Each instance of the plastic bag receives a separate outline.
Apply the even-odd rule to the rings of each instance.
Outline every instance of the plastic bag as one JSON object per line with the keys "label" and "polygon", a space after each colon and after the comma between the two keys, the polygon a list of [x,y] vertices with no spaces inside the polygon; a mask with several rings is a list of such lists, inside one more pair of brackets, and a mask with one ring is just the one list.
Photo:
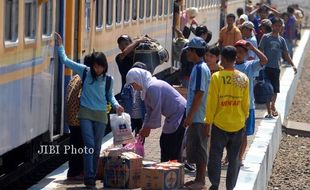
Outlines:
{"label": "plastic bag", "polygon": [[132,150],[133,149],[135,153],[141,156],[142,157],[144,157],[144,149],[143,140],[139,135],[136,139],[135,143],[129,143],[123,148],[130,150]]}
{"label": "plastic bag", "polygon": [[116,114],[110,114],[110,120],[113,136],[114,141],[114,145],[119,145],[124,144],[136,142],[134,136],[132,132],[131,124],[131,120],[129,114],[125,113],[123,113],[120,116]]}

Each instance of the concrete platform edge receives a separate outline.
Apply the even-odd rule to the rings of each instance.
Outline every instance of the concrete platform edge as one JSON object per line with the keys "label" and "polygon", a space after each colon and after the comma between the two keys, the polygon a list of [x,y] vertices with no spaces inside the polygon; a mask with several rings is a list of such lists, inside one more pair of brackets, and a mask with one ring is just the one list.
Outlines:
{"label": "concrete platform edge", "polygon": [[305,30],[297,48],[295,49],[293,61],[298,69],[298,73],[295,76],[292,68],[285,69],[280,83],[281,85],[281,91],[278,95],[276,106],[280,115],[278,118],[269,120],[263,119],[260,126],[258,126],[258,130],[243,163],[245,164],[240,170],[235,190],[259,190],[266,189],[272,172],[273,162],[279,147],[282,136],[282,126],[286,121],[289,111],[289,109],[293,102],[299,79],[301,75],[304,61],[304,52],[306,52],[310,45],[308,43],[310,35],[310,30]]}

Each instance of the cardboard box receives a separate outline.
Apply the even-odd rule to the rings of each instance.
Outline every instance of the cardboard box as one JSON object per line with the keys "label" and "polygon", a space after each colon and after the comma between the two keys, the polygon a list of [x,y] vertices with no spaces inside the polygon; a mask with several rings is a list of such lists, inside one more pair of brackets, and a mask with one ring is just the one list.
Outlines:
{"label": "cardboard box", "polygon": [[132,152],[123,152],[120,156],[116,157],[104,157],[104,187],[107,188],[137,188],[141,187],[141,183],[142,161],[142,157]]}
{"label": "cardboard box", "polygon": [[152,166],[150,167],[144,167],[142,170],[142,189],[149,190],[165,190],[176,189],[180,187],[180,182],[182,181],[184,182],[184,174],[183,177],[181,173],[179,167],[166,167],[156,166]]}
{"label": "cardboard box", "polygon": [[178,168],[178,183],[177,185],[179,188],[184,186],[184,179],[185,173],[184,168],[184,164],[176,162],[163,162],[165,163],[160,163],[156,164],[156,166],[165,167],[174,167]]}

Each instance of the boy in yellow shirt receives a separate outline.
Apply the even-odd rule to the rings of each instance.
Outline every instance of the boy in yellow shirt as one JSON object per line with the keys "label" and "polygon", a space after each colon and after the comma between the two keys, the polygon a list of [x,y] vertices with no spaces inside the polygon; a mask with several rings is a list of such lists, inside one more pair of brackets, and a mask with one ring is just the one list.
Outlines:
{"label": "boy in yellow shirt", "polygon": [[206,119],[205,117],[206,126],[205,135],[207,135],[210,127],[212,124],[210,154],[208,166],[208,174],[211,184],[210,190],[215,190],[219,189],[221,166],[221,160],[225,146],[227,150],[228,163],[229,161],[226,179],[226,190],[233,190],[234,186],[235,186],[240,167],[239,152],[244,131],[245,122],[249,115],[250,96],[249,95],[249,81],[246,75],[234,68],[236,57],[236,48],[232,46],[225,46],[221,52],[221,64],[225,69],[217,72],[212,75],[208,93],[206,111]]}

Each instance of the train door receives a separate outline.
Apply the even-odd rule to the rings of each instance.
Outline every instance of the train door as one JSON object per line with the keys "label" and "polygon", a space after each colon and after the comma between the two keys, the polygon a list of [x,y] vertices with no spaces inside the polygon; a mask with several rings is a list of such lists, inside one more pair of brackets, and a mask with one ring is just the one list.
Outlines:
{"label": "train door", "polygon": [[[60,65],[58,58],[54,59],[54,80],[53,91],[53,107],[51,111],[52,114],[53,112],[53,122],[49,129],[50,133],[50,140],[54,140],[55,139],[61,135],[63,131],[63,118],[64,112],[63,114],[64,92],[64,67],[61,63]],[[56,14],[55,31],[59,33],[63,36],[64,34],[64,1],[60,0],[57,0],[55,4],[56,10]],[[56,52],[55,53],[54,55],[56,55]],[[56,47],[55,50],[56,51]]]}

